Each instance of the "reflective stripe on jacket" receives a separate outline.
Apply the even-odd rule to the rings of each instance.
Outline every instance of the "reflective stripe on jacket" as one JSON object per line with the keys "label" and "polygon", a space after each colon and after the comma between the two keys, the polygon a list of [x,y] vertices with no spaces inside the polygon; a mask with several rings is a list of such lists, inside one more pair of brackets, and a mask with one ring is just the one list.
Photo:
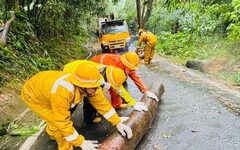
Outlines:
{"label": "reflective stripe on jacket", "polygon": [[[75,146],[80,146],[84,139],[83,135],[79,135],[73,126],[71,119],[70,109],[72,105],[79,103],[82,98],[86,96],[86,94],[81,94],[77,88],[70,82],[69,78],[70,74],[60,71],[44,71],[37,74],[30,79],[23,85],[22,90],[22,98],[26,101],[30,102],[33,104],[35,103],[41,106],[40,110],[44,110],[46,108],[52,110],[54,120],[52,121],[59,130],[65,139],[71,143]],[[100,88],[99,88],[94,96],[89,98],[90,103],[95,107],[98,112],[104,116],[107,116],[108,121],[115,125],[120,122],[120,119],[108,101],[103,95]],[[41,112],[44,113],[44,111]]]}
{"label": "reflective stripe on jacket", "polygon": [[129,106],[132,106],[136,104],[136,102],[132,97],[122,85],[119,90],[114,89],[114,91],[120,95]]}
{"label": "reflective stripe on jacket", "polygon": [[[129,106],[133,106],[136,102],[123,86],[121,86],[120,89],[121,92],[120,93],[118,89],[114,89],[114,91],[120,95],[128,104]],[[90,62],[86,60],[77,60],[72,62],[71,62],[65,65],[63,71],[67,72],[68,73],[74,73],[77,66],[85,62]],[[91,62],[97,67],[98,67],[100,72],[102,72],[102,69],[107,66],[99,63]],[[106,82],[108,82],[107,80]]]}
{"label": "reflective stripe on jacket", "polygon": [[[117,67],[125,71],[124,68],[125,68],[123,63],[121,62],[120,57],[122,55],[110,54],[100,54],[96,56],[91,59],[93,62],[100,63],[105,65],[109,65]],[[127,74],[134,82],[140,91],[143,92],[147,91],[147,89],[144,84],[139,75],[137,75],[136,71],[131,71],[131,72]]]}

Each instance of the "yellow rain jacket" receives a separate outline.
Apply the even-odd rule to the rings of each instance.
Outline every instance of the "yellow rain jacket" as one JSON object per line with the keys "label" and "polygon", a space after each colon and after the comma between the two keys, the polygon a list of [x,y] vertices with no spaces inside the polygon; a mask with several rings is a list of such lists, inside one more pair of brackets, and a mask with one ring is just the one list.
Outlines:
{"label": "yellow rain jacket", "polygon": [[[81,145],[84,139],[84,137],[77,132],[73,126],[73,123],[71,119],[70,108],[79,103],[86,94],[80,93],[78,89],[70,82],[69,78],[71,74],[66,73],[61,71],[44,71],[37,74],[27,81],[22,87],[21,96],[24,102],[29,106],[32,111],[36,113],[49,124],[56,127],[60,132],[64,139],[69,142],[76,147]],[[96,92],[95,95],[88,98],[93,107],[110,122],[114,126],[120,122],[120,119],[114,109],[105,97],[100,87]],[[54,138],[57,139],[57,137]]]}
{"label": "yellow rain jacket", "polygon": [[[83,64],[81,63],[89,62],[95,65],[98,69],[100,73],[104,70],[105,67],[106,69],[106,65],[101,64],[97,63],[87,60],[76,60],[74,61],[69,63],[64,66],[63,71],[67,73],[74,73],[78,65]],[[119,95],[127,102],[129,106],[133,106],[136,102],[123,86],[121,86],[120,89],[115,89],[113,88],[114,91]]]}
{"label": "yellow rain jacket", "polygon": [[136,45],[141,46],[142,42],[146,43],[147,44],[151,47],[154,45],[156,45],[157,41],[157,40],[156,36],[152,33],[148,31],[144,32],[142,32],[142,33],[139,37],[138,44]]}
{"label": "yellow rain jacket", "polygon": [[137,48],[138,47],[139,49],[143,41],[145,43],[144,52],[145,50],[144,55],[144,64],[149,64],[151,63],[154,56],[155,47],[157,42],[157,40],[156,36],[152,33],[148,31],[143,31],[139,37],[138,44]]}
{"label": "yellow rain jacket", "polygon": [[114,89],[114,91],[120,95],[129,106],[132,106],[136,104],[136,102],[124,87],[125,86],[121,86],[119,90],[118,89]]}

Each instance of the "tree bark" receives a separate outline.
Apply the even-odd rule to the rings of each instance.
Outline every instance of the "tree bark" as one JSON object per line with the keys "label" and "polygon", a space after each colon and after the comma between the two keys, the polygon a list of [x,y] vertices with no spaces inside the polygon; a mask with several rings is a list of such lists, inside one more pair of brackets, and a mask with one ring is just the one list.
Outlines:
{"label": "tree bark", "polygon": [[159,102],[156,101],[150,98],[148,98],[145,94],[142,98],[141,101],[145,103],[145,104],[148,108],[148,111],[146,112],[133,111],[128,115],[129,119],[127,120],[125,124],[131,127],[133,134],[132,138],[129,140],[125,137],[122,136],[117,130],[110,135],[106,140],[102,142],[100,148],[99,146],[99,150],[134,150],[142,138],[147,132],[153,121],[157,113],[158,108],[161,98],[161,97],[164,92],[164,88],[163,84],[158,84],[157,86],[153,86],[153,84],[149,89],[153,92],[154,92],[159,99]]}
{"label": "tree bark", "polygon": [[151,14],[153,2],[155,0],[148,0],[147,9],[145,15],[144,14],[142,23],[143,29],[145,27],[146,23],[148,20]]}
{"label": "tree bark", "polygon": [[0,44],[2,45],[6,45],[7,40],[7,36],[8,30],[10,26],[10,25],[15,18],[15,14],[12,14],[12,17],[5,23],[4,28],[2,32],[2,34],[0,40]]}
{"label": "tree bark", "polygon": [[138,25],[138,29],[141,28],[142,28],[142,23],[141,10],[141,4],[140,0],[136,0],[137,11]]}

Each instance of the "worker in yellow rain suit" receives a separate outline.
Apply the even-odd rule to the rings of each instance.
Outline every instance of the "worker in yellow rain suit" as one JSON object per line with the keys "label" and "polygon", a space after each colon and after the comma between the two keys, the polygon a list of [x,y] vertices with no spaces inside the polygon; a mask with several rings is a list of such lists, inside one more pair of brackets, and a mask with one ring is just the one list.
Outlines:
{"label": "worker in yellow rain suit", "polygon": [[[146,94],[147,96],[152,98],[158,101],[158,99],[156,95],[148,90],[146,86],[144,84],[140,77],[136,72],[136,68],[137,70],[140,66],[140,61],[138,56],[137,53],[133,52],[128,52],[126,53],[121,55],[111,54],[100,54],[92,58],[91,61],[102,64],[107,65],[109,65],[120,68],[121,69],[125,72],[125,74],[131,78],[140,91],[141,92]],[[120,106],[121,102],[121,98],[120,97],[116,92],[112,91],[110,91],[111,99],[113,106]]]}
{"label": "worker in yellow rain suit", "polygon": [[[126,81],[126,76],[123,70],[117,67],[109,66],[97,63],[87,60],[76,60],[74,61],[69,63],[64,66],[63,71],[66,72],[74,72],[77,66],[83,63],[84,63],[88,62],[93,64],[97,67],[101,74],[104,78],[105,82],[101,85],[106,89],[108,90],[112,89],[114,91],[123,98],[125,102],[135,110],[142,111],[146,111],[148,110],[146,106],[142,103],[138,102],[135,101],[132,97],[127,91],[122,84]],[[92,116],[95,117],[94,122],[95,123],[99,122],[99,121],[101,118],[96,117],[96,112],[92,111],[93,113]],[[121,106],[122,104],[119,106],[122,108],[128,108],[125,106]],[[85,115],[91,115],[91,113],[88,113]],[[88,117],[86,116],[86,118],[91,118],[93,117]],[[88,104],[87,101],[86,99],[86,104]],[[117,106],[114,107],[114,104],[112,104],[114,108]],[[84,102],[84,107],[85,105],[85,100]]]}
{"label": "worker in yellow rain suit", "polygon": [[139,37],[138,43],[137,45],[137,49],[139,49],[143,41],[145,43],[144,52],[144,62],[143,60],[142,64],[150,64],[153,58],[155,50],[156,42],[157,44],[157,39],[155,35],[149,31],[146,31],[140,28],[138,31]]}
{"label": "worker in yellow rain suit", "polygon": [[128,140],[132,137],[132,129],[120,122],[120,119],[115,110],[108,101],[105,97],[100,87],[100,83],[102,78],[97,68],[93,65],[89,63],[85,63],[77,66],[75,73],[66,73],[62,71],[44,71],[39,73],[35,75],[24,84],[22,88],[21,95],[22,99],[31,110],[45,120],[47,124],[46,130],[52,139],[55,139],[58,145],[58,150],[72,150],[73,146],[82,148],[82,150],[94,150],[99,146],[98,141],[86,140],[83,135],[79,134],[73,126],[73,122],[71,120],[71,116],[70,109],[80,102],[83,97],[88,97],[89,101],[94,108],[109,121],[112,125],[116,127],[123,136],[127,135]]}

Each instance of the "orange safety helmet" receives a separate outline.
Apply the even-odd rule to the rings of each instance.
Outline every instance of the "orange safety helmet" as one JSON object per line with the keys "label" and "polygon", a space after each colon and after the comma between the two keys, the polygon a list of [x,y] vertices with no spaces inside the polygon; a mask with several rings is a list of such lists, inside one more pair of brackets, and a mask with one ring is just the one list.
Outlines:
{"label": "orange safety helmet", "polygon": [[128,52],[122,55],[121,56],[120,58],[122,63],[127,67],[131,69],[131,70],[135,70],[140,67],[140,61],[139,57],[136,52]]}
{"label": "orange safety helmet", "polygon": [[100,73],[97,68],[97,67],[90,63],[82,63],[76,68],[75,73],[72,73],[71,77],[70,75],[70,80],[74,85],[85,88],[94,88],[99,87],[101,83],[100,81],[103,79]]}
{"label": "orange safety helmet", "polygon": [[116,89],[120,87],[126,79],[126,76],[123,70],[119,68],[111,66],[107,66],[106,70],[106,74],[107,80],[114,89]]}

